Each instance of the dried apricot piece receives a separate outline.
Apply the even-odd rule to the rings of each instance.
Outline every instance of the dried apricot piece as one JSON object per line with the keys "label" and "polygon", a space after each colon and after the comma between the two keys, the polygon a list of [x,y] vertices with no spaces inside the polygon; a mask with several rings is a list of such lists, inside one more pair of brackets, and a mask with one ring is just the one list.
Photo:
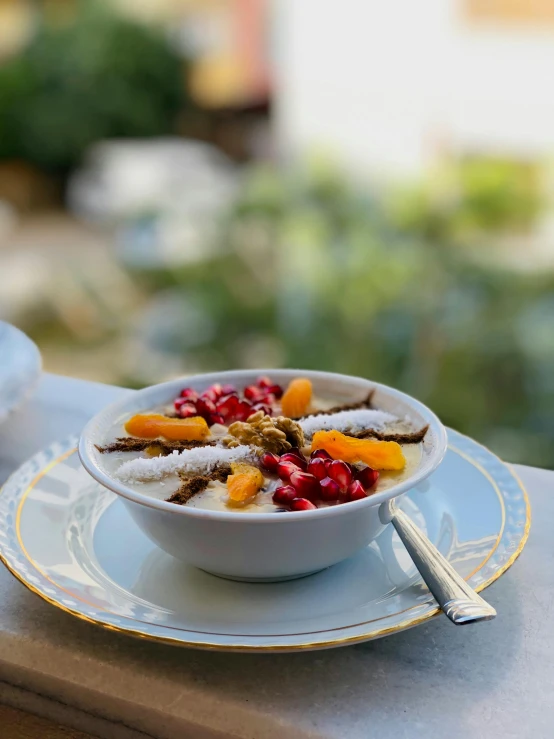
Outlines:
{"label": "dried apricot piece", "polygon": [[312,384],[310,380],[306,378],[295,378],[289,384],[281,399],[281,406],[283,415],[293,418],[299,417],[306,413],[310,405],[312,397]]}
{"label": "dried apricot piece", "polygon": [[253,465],[248,464],[243,462],[234,462],[230,465],[233,474],[250,474],[255,475],[260,482],[260,485],[263,485],[264,479],[263,475],[259,468]]}
{"label": "dried apricot piece", "polygon": [[336,430],[318,431],[313,435],[311,450],[324,449],[335,459],[339,459],[349,463],[362,462],[374,469],[385,470],[402,470],[407,464],[401,447],[397,442],[389,441],[381,441],[370,439],[359,439],[347,436]]}
{"label": "dried apricot piece", "polygon": [[163,437],[169,440],[196,441],[203,441],[210,433],[208,425],[202,417],[180,418],[172,418],[158,414],[136,414],[125,423],[125,429],[129,434],[142,438],[152,438]]}
{"label": "dried apricot piece", "polygon": [[254,497],[264,484],[264,479],[263,475],[259,469],[253,466],[243,463],[233,463],[231,467],[233,474],[228,476],[227,481],[227,486],[230,502],[235,503],[243,503]]}

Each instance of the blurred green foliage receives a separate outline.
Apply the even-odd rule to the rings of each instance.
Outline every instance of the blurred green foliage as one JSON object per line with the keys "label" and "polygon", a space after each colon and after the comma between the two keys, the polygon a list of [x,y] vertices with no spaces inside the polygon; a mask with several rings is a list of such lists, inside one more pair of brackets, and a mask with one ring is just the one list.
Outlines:
{"label": "blurred green foliage", "polygon": [[[310,171],[281,173],[268,167],[254,167],[245,180],[242,195],[223,226],[221,255],[199,264],[157,275],[157,288],[163,285],[184,297],[182,323],[162,336],[166,348],[178,355],[193,355],[196,367],[213,370],[263,363],[328,370],[364,376],[401,388],[429,404],[446,423],[482,441],[509,460],[551,466],[554,450],[554,274],[531,275],[480,266],[443,234],[459,232],[448,222],[441,227],[442,240],[431,236],[434,216],[424,209],[418,215],[419,228],[407,227],[406,221],[362,189],[353,187],[332,169],[321,164]],[[511,202],[513,184],[498,176],[494,165],[490,177],[479,166],[463,177],[468,186],[464,206],[453,210],[455,220],[478,224],[483,230],[512,228],[514,214],[501,203]],[[191,308],[208,317],[211,330],[192,339],[181,328]],[[525,205],[525,221],[531,210]]]}
{"label": "blurred green foliage", "polygon": [[398,225],[410,232],[432,240],[465,242],[491,232],[527,232],[533,225],[544,204],[542,194],[543,186],[540,175],[540,167],[532,163],[492,157],[469,157],[457,162],[447,161],[430,175],[424,182],[411,187],[400,188],[392,202],[393,215]]}
{"label": "blurred green foliage", "polygon": [[177,114],[184,106],[184,61],[170,49],[165,39],[154,30],[118,17],[101,4],[88,1],[77,4],[74,16],[64,20],[42,16],[30,44],[17,55],[0,65],[0,159],[21,159],[49,172],[65,173],[77,164],[88,145],[107,138],[154,136],[172,132]]}

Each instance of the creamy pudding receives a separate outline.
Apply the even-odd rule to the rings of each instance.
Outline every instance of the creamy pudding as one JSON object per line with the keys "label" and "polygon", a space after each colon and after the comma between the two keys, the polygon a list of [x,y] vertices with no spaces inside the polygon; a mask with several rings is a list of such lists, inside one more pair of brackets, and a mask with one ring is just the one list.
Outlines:
{"label": "creamy pudding", "polygon": [[212,385],[201,393],[186,387],[170,405],[122,419],[114,425],[100,450],[105,456],[105,468],[109,474],[141,494],[189,507],[250,513],[307,510],[359,500],[391,487],[413,475],[420,465],[425,428],[415,428],[409,418],[400,418],[371,406],[371,395],[354,402],[316,396],[309,379],[294,378],[285,389],[267,377],[241,389],[228,385]]}

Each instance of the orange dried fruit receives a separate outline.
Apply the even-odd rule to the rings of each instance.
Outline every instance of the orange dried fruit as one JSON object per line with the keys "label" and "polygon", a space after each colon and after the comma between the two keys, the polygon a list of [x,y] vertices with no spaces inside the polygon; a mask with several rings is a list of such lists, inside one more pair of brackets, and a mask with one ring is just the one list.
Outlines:
{"label": "orange dried fruit", "polygon": [[294,418],[304,415],[307,411],[310,405],[312,397],[312,384],[310,380],[306,378],[295,378],[289,384],[281,399],[281,406],[283,415]]}
{"label": "orange dried fruit", "polygon": [[263,475],[259,468],[253,465],[247,463],[241,462],[234,462],[230,465],[233,474],[242,474],[240,473],[256,475],[262,486],[264,481]]}
{"label": "orange dried fruit", "polygon": [[380,441],[372,439],[359,439],[347,436],[336,430],[329,431],[318,431],[313,436],[311,448],[313,452],[318,449],[323,449],[330,454],[333,459],[339,459],[349,463],[362,462],[374,469],[383,470],[402,470],[407,464],[401,447],[397,442],[389,441]]}
{"label": "orange dried fruit", "polygon": [[227,486],[230,502],[235,503],[244,503],[257,494],[264,484],[264,477],[260,470],[256,467],[243,463],[233,463],[231,467],[233,474],[228,476],[227,481]]}
{"label": "orange dried fruit", "polygon": [[205,420],[201,417],[179,418],[172,418],[159,414],[136,414],[126,422],[125,429],[129,434],[142,438],[152,438],[163,437],[169,440],[192,441],[202,441],[210,434],[209,428]]}

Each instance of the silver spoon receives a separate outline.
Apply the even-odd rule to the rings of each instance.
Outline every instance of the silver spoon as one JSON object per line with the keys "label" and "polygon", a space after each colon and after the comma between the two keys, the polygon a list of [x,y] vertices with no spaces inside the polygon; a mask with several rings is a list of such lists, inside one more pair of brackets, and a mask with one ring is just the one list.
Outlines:
{"label": "silver spoon", "polygon": [[439,606],[452,622],[458,625],[494,619],[497,611],[476,593],[405,513],[397,507],[392,499],[380,505],[379,514],[382,523],[392,523],[423,579],[436,600]]}

